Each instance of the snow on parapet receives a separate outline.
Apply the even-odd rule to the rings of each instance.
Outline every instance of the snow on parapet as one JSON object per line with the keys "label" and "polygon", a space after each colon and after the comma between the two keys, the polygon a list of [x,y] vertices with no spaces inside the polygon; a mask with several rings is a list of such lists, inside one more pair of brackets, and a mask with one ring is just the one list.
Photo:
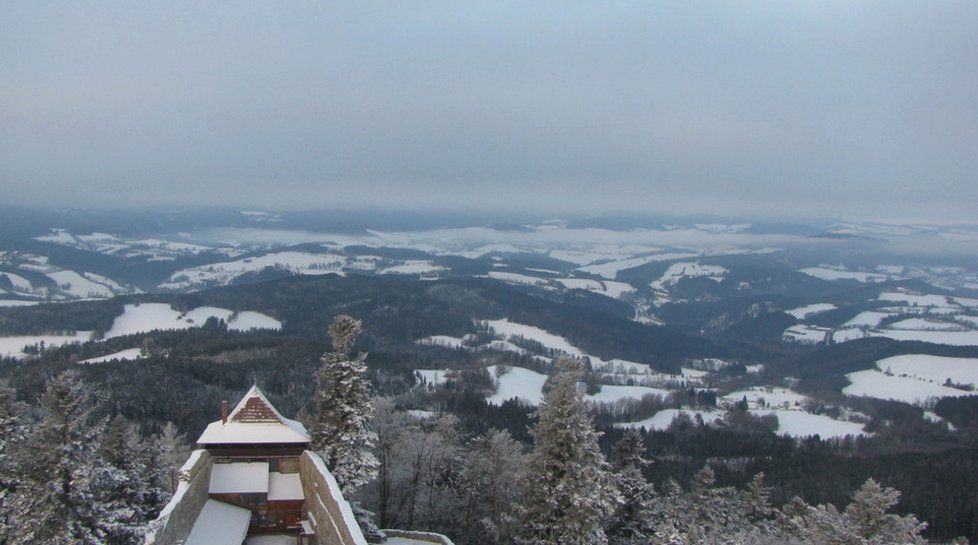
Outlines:
{"label": "snow on parapet", "polygon": [[328,470],[322,458],[314,452],[307,450],[303,455],[308,457],[327,485],[329,495],[334,499],[340,510],[344,525],[346,526],[353,540],[355,545],[367,545],[366,541],[352,511],[351,507],[347,500],[345,499],[335,478]]}

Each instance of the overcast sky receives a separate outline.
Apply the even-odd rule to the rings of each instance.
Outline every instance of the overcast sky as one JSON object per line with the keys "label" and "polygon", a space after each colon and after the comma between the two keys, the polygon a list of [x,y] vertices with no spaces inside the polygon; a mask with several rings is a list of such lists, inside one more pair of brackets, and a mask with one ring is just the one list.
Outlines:
{"label": "overcast sky", "polygon": [[164,203],[300,208],[343,205],[570,210],[826,216],[891,221],[978,221],[978,1],[642,2],[333,2],[326,6],[303,2],[97,3],[46,4],[34,0],[3,2],[0,23],[0,202],[112,207]]}

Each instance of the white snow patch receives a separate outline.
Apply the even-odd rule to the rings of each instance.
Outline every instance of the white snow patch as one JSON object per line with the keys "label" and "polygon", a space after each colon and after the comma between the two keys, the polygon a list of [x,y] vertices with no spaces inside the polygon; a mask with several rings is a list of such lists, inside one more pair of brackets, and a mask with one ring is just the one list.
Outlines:
{"label": "white snow patch", "polygon": [[250,311],[241,311],[236,314],[231,310],[215,307],[198,307],[185,314],[181,314],[166,303],[144,303],[139,305],[133,304],[125,305],[123,313],[115,319],[112,326],[104,337],[109,338],[158,330],[178,330],[201,326],[211,317],[224,320],[230,330],[247,331],[253,329],[281,329],[282,325],[278,320],[261,313]]}
{"label": "white snow patch", "polygon": [[21,358],[27,356],[22,350],[28,346],[33,346],[43,342],[46,348],[50,348],[63,346],[67,344],[82,343],[91,340],[93,331],[79,331],[72,335],[28,335],[20,336],[0,337],[0,356],[4,357]]}
{"label": "white snow patch", "polygon": [[685,414],[695,421],[697,414],[701,417],[704,423],[710,425],[714,423],[717,419],[723,419],[723,413],[719,411],[686,409],[666,409],[656,413],[654,416],[640,421],[615,423],[614,426],[620,428],[630,428],[635,429],[644,428],[650,431],[661,431],[667,429],[679,414]]}
{"label": "white snow patch", "polygon": [[129,361],[138,359],[142,357],[140,348],[131,348],[107,355],[83,360],[79,363],[85,364],[100,363],[116,360],[125,360]]}
{"label": "white snow patch", "polygon": [[110,286],[95,282],[74,271],[64,270],[63,271],[51,272],[45,274],[56,282],[61,289],[73,296],[86,298],[93,297],[107,298],[115,295]]}
{"label": "white snow patch", "polygon": [[810,276],[830,281],[839,280],[855,280],[861,282],[880,282],[886,280],[887,276],[882,274],[866,272],[840,270],[822,267],[801,268],[799,271]]}
{"label": "white snow patch", "polygon": [[817,303],[815,304],[811,304],[785,311],[785,313],[790,315],[800,320],[803,320],[817,314],[836,309],[837,308],[834,304],[826,303]]}
{"label": "white snow patch", "polygon": [[862,424],[858,423],[836,420],[824,415],[818,415],[796,410],[789,410],[779,409],[775,410],[757,409],[750,412],[758,417],[773,414],[777,416],[779,425],[776,433],[780,435],[788,435],[794,437],[804,437],[818,435],[823,439],[865,435]]}
{"label": "white snow patch", "polygon": [[886,358],[878,361],[876,365],[878,369],[900,376],[907,376],[934,383],[943,384],[949,379],[956,384],[969,384],[974,387],[978,387],[978,358],[959,358],[916,354],[914,355],[903,355]]}
{"label": "white snow patch", "polygon": [[619,298],[625,294],[635,292],[635,288],[627,283],[607,280],[602,281],[587,279],[558,279],[557,281],[563,285],[568,289],[582,289],[602,294],[614,298]]}
{"label": "white snow patch", "polygon": [[415,341],[415,344],[433,346],[440,346],[457,349],[464,348],[464,340],[460,338],[446,335],[433,335]]}
{"label": "white snow patch", "polygon": [[508,371],[497,378],[498,365],[488,366],[489,373],[497,381],[497,389],[496,393],[487,398],[487,402],[493,405],[499,405],[508,400],[515,398],[528,405],[535,406],[539,405],[543,398],[542,389],[549,376],[521,367],[508,367]]}
{"label": "white snow patch", "polygon": [[804,325],[794,325],[785,330],[782,336],[783,342],[794,342],[802,344],[818,344],[824,342],[831,330],[823,327]]}
{"label": "white snow patch", "polygon": [[724,267],[713,265],[703,265],[693,262],[680,262],[672,264],[662,276],[657,280],[652,282],[649,287],[656,291],[666,291],[668,287],[674,285],[684,278],[689,277],[705,277],[718,283],[722,281],[728,271]]}
{"label": "white snow patch", "polygon": [[891,316],[887,313],[874,311],[863,311],[842,325],[843,328],[856,327],[877,327],[885,317]]}
{"label": "white snow patch", "polygon": [[759,407],[759,401],[764,400],[764,407],[775,408],[785,408],[800,407],[808,398],[803,395],[786,388],[779,387],[763,386],[756,386],[748,389],[731,392],[721,398],[729,403],[737,403],[742,401],[746,398],[749,408],[753,409]]}
{"label": "white snow patch", "polygon": [[601,389],[598,393],[590,395],[585,395],[584,399],[591,402],[604,403],[611,403],[623,399],[640,399],[647,395],[651,395],[663,398],[669,395],[668,391],[662,389],[643,386],[632,386],[602,385]]}
{"label": "white snow patch", "polygon": [[653,262],[666,261],[678,259],[684,259],[692,257],[697,257],[698,254],[690,253],[665,253],[617,260],[578,268],[584,272],[597,275],[607,279],[615,279],[620,271],[633,268]]}
{"label": "white snow patch", "polygon": [[865,370],[847,374],[850,384],[843,389],[844,394],[852,396],[860,396],[899,401],[912,404],[924,404],[933,398],[950,397],[958,397],[977,394],[973,392],[969,392],[948,387],[910,377],[896,376],[889,376],[879,370]]}

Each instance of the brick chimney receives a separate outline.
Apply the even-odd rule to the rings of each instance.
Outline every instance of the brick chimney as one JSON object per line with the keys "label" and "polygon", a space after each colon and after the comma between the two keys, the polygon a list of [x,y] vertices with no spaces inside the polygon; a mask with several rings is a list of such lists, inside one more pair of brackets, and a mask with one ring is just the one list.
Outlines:
{"label": "brick chimney", "polygon": [[224,400],[221,405],[221,411],[222,423],[225,424],[227,423],[229,409],[228,405],[228,401]]}

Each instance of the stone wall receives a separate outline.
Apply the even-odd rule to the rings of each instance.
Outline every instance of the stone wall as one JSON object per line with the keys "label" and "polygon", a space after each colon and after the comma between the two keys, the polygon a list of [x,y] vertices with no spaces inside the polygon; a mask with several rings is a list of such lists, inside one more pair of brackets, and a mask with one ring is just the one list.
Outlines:
{"label": "stone wall", "polygon": [[148,545],[178,545],[185,542],[205,503],[209,497],[209,485],[212,462],[211,458],[206,450],[199,450],[194,452],[178,473],[178,485],[176,493],[147,531],[145,542]]}
{"label": "stone wall", "polygon": [[303,512],[313,526],[319,545],[366,545],[366,541],[356,522],[349,504],[343,497],[334,478],[329,472],[320,456],[310,451],[305,451],[300,459],[300,475],[305,501]]}
{"label": "stone wall", "polygon": [[425,532],[405,530],[389,529],[385,529],[381,531],[388,537],[398,537],[410,539],[415,541],[430,542],[434,545],[454,545],[452,541],[445,535],[431,532]]}

